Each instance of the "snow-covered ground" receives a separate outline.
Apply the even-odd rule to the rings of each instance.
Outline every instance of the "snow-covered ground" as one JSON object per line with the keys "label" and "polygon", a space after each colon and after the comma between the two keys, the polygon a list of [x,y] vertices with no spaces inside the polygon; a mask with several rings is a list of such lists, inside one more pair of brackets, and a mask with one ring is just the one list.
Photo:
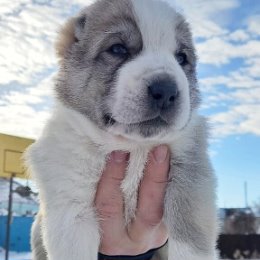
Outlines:
{"label": "snow-covered ground", "polygon": [[[29,260],[33,259],[31,257],[31,253],[20,253],[10,252],[9,255],[9,260]],[[4,260],[5,258],[5,251],[0,249],[0,260]]]}

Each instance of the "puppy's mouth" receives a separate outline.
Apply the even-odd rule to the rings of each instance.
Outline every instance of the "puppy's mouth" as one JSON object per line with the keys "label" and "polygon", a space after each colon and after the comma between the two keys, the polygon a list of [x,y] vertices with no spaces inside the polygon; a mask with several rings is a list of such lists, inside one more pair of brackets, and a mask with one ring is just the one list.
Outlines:
{"label": "puppy's mouth", "polygon": [[105,114],[103,118],[104,122],[107,127],[117,125],[115,124],[129,126],[133,126],[152,127],[150,126],[157,127],[165,127],[170,125],[160,116],[158,116],[154,118],[146,120],[141,121],[137,123],[131,123],[125,124],[127,123],[121,123],[117,121],[113,118],[111,114]]}
{"label": "puppy's mouth", "polygon": [[154,138],[157,136],[161,136],[167,133],[170,128],[171,128],[171,124],[170,124],[160,116],[157,116],[151,119],[149,119],[138,122],[131,123],[131,122],[127,123],[123,123],[119,122],[113,118],[111,114],[106,114],[103,118],[106,130],[111,133],[117,136],[123,137],[128,139],[139,140],[140,137],[143,141],[143,139],[150,138]]}

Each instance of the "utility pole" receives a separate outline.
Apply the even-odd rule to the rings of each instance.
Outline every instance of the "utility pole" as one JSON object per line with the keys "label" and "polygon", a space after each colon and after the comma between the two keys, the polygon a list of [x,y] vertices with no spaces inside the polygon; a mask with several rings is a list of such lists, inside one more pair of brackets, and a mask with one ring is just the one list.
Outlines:
{"label": "utility pole", "polygon": [[12,209],[13,191],[13,177],[16,175],[12,174],[10,179],[9,192],[8,209],[8,213],[6,227],[6,233],[5,250],[5,260],[8,260],[9,258],[9,254],[10,236],[10,232],[12,217]]}
{"label": "utility pole", "polygon": [[245,203],[245,208],[248,208],[248,196],[247,185],[247,181],[245,181],[244,184],[244,189]]}

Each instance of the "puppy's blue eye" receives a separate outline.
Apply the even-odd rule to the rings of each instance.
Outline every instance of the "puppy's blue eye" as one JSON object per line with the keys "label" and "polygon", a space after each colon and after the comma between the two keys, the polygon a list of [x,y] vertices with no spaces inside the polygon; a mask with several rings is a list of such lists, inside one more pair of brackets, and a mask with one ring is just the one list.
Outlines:
{"label": "puppy's blue eye", "polygon": [[128,49],[122,44],[115,44],[111,46],[108,50],[109,52],[115,56],[118,56],[123,57],[128,55]]}
{"label": "puppy's blue eye", "polygon": [[185,53],[181,52],[180,52],[176,54],[176,59],[178,63],[182,66],[185,66],[188,62],[187,55]]}

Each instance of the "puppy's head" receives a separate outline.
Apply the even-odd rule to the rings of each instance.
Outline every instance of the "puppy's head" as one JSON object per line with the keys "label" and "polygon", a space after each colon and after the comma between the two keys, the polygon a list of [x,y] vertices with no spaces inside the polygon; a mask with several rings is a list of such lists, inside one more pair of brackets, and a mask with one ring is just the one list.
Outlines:
{"label": "puppy's head", "polygon": [[59,98],[68,106],[80,112],[103,130],[130,138],[154,138],[183,129],[189,122],[191,116],[199,101],[199,97],[196,79],[196,57],[189,28],[183,17],[165,3],[157,0],[99,0],[81,12],[79,16],[69,20],[62,30],[57,45],[57,50],[60,60],[60,70],[56,87]]}

